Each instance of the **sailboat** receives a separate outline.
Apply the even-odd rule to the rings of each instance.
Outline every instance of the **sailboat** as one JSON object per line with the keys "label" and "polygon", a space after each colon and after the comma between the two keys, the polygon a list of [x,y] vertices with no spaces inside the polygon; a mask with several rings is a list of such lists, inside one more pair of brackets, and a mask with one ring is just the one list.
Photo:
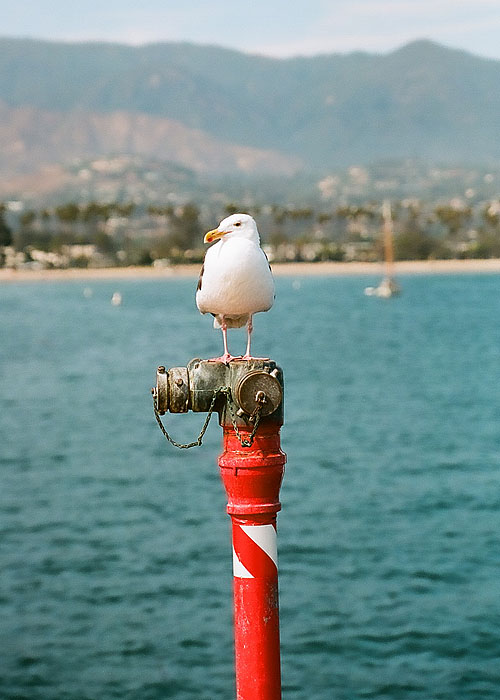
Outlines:
{"label": "sailboat", "polygon": [[364,291],[366,295],[387,298],[397,295],[401,293],[401,288],[394,276],[393,230],[392,217],[390,202],[385,200],[382,207],[384,242],[384,261],[385,273],[383,279],[377,287],[366,287]]}

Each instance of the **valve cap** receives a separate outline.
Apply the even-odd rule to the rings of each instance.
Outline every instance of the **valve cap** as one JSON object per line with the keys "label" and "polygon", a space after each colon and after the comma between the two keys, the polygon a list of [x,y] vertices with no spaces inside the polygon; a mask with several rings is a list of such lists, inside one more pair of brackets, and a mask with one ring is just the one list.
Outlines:
{"label": "valve cap", "polygon": [[262,416],[266,416],[272,413],[280,406],[283,396],[282,388],[277,378],[265,371],[261,370],[253,370],[242,376],[235,388],[234,397],[237,403],[244,412],[251,416],[259,407]]}

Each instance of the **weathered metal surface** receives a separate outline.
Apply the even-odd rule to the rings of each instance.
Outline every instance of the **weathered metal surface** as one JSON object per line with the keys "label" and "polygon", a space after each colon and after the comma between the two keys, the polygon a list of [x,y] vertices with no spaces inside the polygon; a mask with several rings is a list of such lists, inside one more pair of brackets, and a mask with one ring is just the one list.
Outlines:
{"label": "weathered metal surface", "polygon": [[[283,407],[283,378],[281,370],[274,362],[267,360],[233,360],[229,365],[219,362],[212,362],[208,360],[194,359],[185,367],[175,367],[166,371],[164,366],[158,367],[156,386],[153,391],[158,412],[162,416],[165,412],[180,413],[190,410],[197,412],[208,412],[216,390],[228,386],[237,411],[236,418],[238,425],[246,425],[249,419],[259,409],[261,417],[273,416],[276,421],[282,419]],[[221,415],[226,411],[223,396],[215,407]]]}
{"label": "weathered metal surface", "polygon": [[194,359],[187,365],[190,387],[190,408],[195,412],[204,412],[208,411],[210,405],[215,391],[221,387],[228,386],[228,367],[223,363],[198,359]]}
{"label": "weathered metal surface", "polygon": [[264,370],[253,370],[243,375],[237,383],[234,392],[234,398],[238,405],[247,415],[253,415],[256,410],[260,408],[261,416],[267,416],[274,412],[280,405],[282,401],[282,388],[277,378]]}
{"label": "weathered metal surface", "polygon": [[164,415],[169,408],[168,393],[168,375],[164,366],[159,366],[157,370],[156,381],[156,386],[153,390],[157,410],[160,415]]}
{"label": "weathered metal surface", "polygon": [[189,411],[190,397],[188,372],[186,367],[175,367],[168,370],[168,382],[169,410],[173,413],[182,413]]}

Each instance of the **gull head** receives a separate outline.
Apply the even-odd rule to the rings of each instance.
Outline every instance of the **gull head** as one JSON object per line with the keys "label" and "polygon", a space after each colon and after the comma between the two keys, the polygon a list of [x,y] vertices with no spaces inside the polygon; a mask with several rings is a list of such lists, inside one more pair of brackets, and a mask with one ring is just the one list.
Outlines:
{"label": "gull head", "polygon": [[225,240],[233,238],[243,238],[259,244],[260,240],[255,220],[249,214],[238,213],[230,216],[221,221],[217,228],[207,232],[204,238],[204,243],[211,243],[220,239]]}

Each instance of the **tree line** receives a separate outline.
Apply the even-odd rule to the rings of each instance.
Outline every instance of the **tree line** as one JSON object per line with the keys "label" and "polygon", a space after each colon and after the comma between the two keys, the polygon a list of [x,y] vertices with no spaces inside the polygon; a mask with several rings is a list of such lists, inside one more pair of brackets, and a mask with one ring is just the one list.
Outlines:
{"label": "tree line", "polygon": [[[202,261],[204,253],[203,233],[224,216],[241,210],[251,214],[258,220],[262,241],[271,259],[276,261],[359,260],[375,261],[382,258],[382,218],[380,202],[371,201],[366,203],[343,204],[330,208],[281,206],[277,205],[247,206],[231,203],[221,207],[200,207],[192,201],[180,206],[164,205],[138,205],[134,203],[66,203],[51,208],[25,209],[17,213],[10,211],[7,204],[0,204],[0,264],[7,264],[9,260],[28,263],[36,259],[46,261],[47,266],[86,265],[149,265],[159,260],[167,264]],[[416,200],[404,200],[391,203],[395,258],[401,260],[470,257],[500,257],[500,204],[498,200],[468,204],[456,198],[445,202],[427,203]]]}

